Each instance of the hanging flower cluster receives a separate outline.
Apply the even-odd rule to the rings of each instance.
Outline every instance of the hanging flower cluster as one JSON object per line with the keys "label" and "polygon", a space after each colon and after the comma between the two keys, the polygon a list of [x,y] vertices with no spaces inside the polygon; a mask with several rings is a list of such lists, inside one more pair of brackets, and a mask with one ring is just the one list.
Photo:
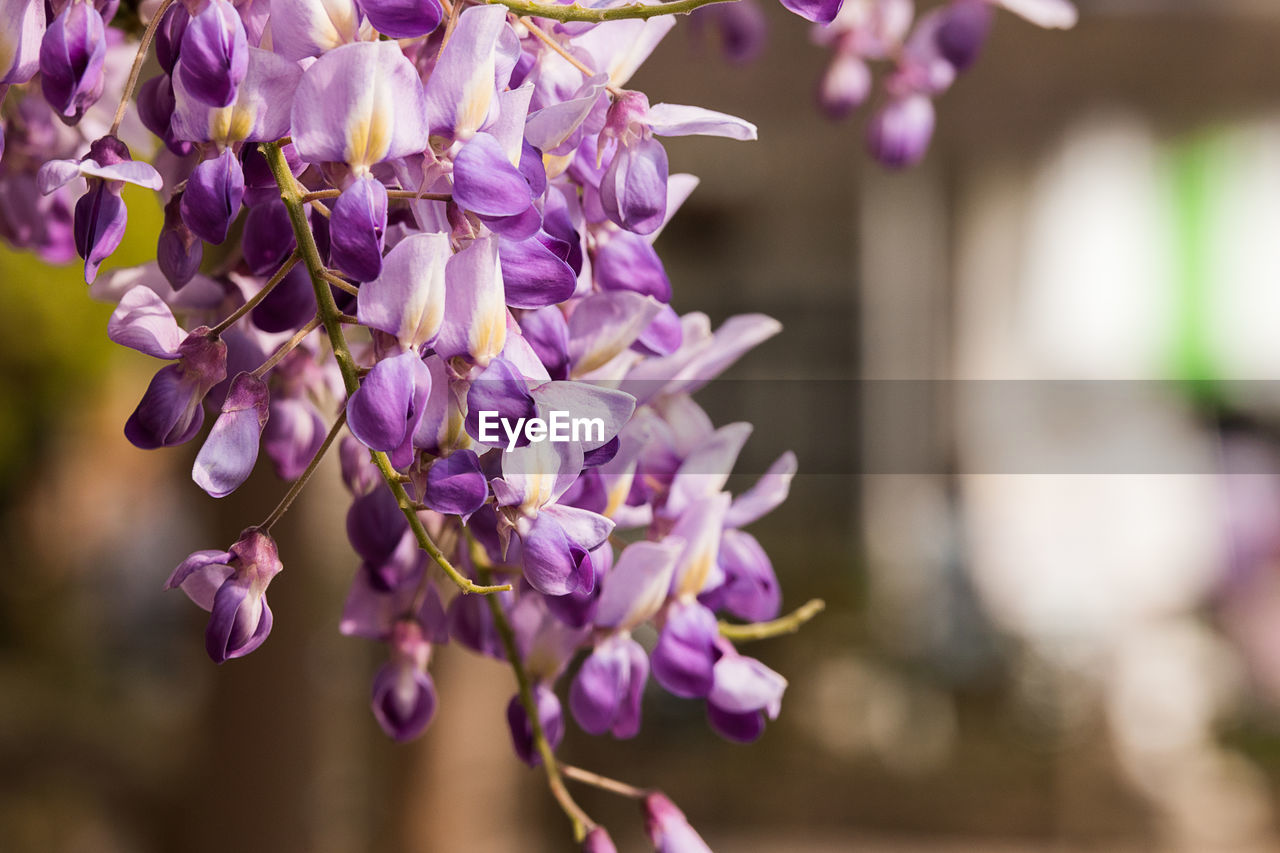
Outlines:
{"label": "hanging flower cluster", "polygon": [[[715,0],[612,7],[456,0],[165,0],[149,8],[139,44],[111,27],[115,2],[0,0],[0,83],[6,90],[0,182],[0,236],[56,262],[80,256],[93,295],[119,303],[107,326],[110,339],[163,361],[123,432],[140,449],[186,444],[206,430],[191,476],[210,496],[223,497],[244,484],[262,454],[290,487],[275,511],[224,549],[193,552],[167,580],[209,614],[204,646],[217,664],[252,653],[269,638],[273,619],[266,592],[284,566],[270,532],[334,444],[351,501],[345,528],[358,561],[339,629],[385,646],[386,662],[372,678],[372,717],[396,741],[417,737],[431,722],[438,700],[428,667],[435,648],[452,641],[511,665],[519,687],[506,712],[519,759],[543,767],[585,850],[613,850],[607,835],[570,798],[563,780],[599,778],[560,764],[554,755],[570,718],[587,733],[628,739],[639,732],[646,685],[703,704],[710,727],[729,740],[752,742],[778,714],[787,681],[733,643],[794,630],[822,607],[816,601],[779,620],[780,592],[767,554],[746,528],[785,499],[797,460],[786,452],[751,488],[735,497],[724,488],[751,425],[715,426],[690,395],[781,327],[764,315],[735,316],[713,330],[705,314],[678,315],[654,239],[697,183],[670,171],[662,137],[696,134],[751,140],[757,129],[743,119],[684,104],[652,104],[627,81],[673,25],[673,17]],[[932,97],[942,86],[919,82],[924,53],[959,70],[964,37],[985,30],[985,4],[956,2],[899,50],[903,28],[883,22],[892,2],[783,0],[806,20],[829,23],[845,57],[899,56],[901,86]],[[161,192],[165,214],[153,264],[99,275],[99,266],[121,243],[127,222],[125,183]],[[661,851],[706,850],[679,810],[661,794],[609,783],[641,800],[650,837]],[[152,163],[132,159],[125,120],[136,89],[138,120],[158,141]],[[138,81],[150,53],[160,71]],[[103,92],[120,96],[113,114],[105,111]]]}

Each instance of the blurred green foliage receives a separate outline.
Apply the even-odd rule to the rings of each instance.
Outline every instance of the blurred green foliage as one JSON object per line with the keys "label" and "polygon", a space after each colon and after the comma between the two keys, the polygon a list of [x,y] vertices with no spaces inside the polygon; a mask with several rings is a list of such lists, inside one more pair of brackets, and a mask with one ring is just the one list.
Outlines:
{"label": "blurred green foliage", "polygon": [[[41,458],[40,447],[53,433],[52,427],[63,413],[102,386],[112,347],[105,333],[111,306],[89,299],[81,263],[54,267],[31,254],[0,245],[0,303],[7,309],[0,313],[0,502],[7,502],[16,483],[25,475],[28,466]],[[141,264],[152,257],[162,220],[162,211],[154,193],[131,185],[124,192],[130,215],[125,241],[103,267],[101,275],[113,268]]]}

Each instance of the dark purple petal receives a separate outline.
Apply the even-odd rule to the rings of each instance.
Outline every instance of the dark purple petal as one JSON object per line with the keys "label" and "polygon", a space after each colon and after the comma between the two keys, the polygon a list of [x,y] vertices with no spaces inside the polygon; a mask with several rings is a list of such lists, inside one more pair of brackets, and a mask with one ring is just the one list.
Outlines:
{"label": "dark purple petal", "polygon": [[97,102],[103,91],[106,44],[105,26],[101,14],[91,3],[73,2],[67,4],[48,26],[41,43],[39,58],[42,91],[46,100],[65,122],[77,123],[88,108]]}
{"label": "dark purple petal", "polygon": [[381,272],[383,264],[382,254],[384,234],[387,226],[387,191],[382,183],[369,175],[355,181],[343,191],[333,206],[330,222],[331,264],[357,281],[366,282],[376,279]]}
{"label": "dark purple petal", "polygon": [[613,233],[598,245],[593,255],[593,274],[598,285],[604,290],[628,290],[651,296],[666,304],[671,299],[671,285],[661,261],[649,241],[638,235],[627,231]]}
{"label": "dark purple petal", "polygon": [[519,241],[528,239],[534,236],[541,227],[541,215],[536,206],[531,203],[520,212],[512,215],[494,216],[478,215],[479,220],[484,223],[489,230],[510,240]]}
{"label": "dark purple petal", "polygon": [[177,194],[166,206],[164,222],[157,243],[156,258],[159,269],[174,290],[180,290],[195,276],[203,259],[203,243],[186,225],[181,216],[181,194]]}
{"label": "dark purple petal", "polygon": [[405,742],[418,736],[430,723],[434,715],[437,702],[434,684],[429,674],[419,670],[407,662],[384,664],[373,680],[371,703],[375,718],[386,734],[398,742]]}
{"label": "dark purple petal", "polygon": [[740,743],[752,743],[761,736],[765,728],[764,714],[760,711],[737,713],[725,710],[709,701],[706,706],[708,721],[713,730],[728,740]]}
{"label": "dark purple petal", "polygon": [[483,505],[488,495],[487,479],[481,469],[478,457],[471,450],[461,450],[443,458],[436,459],[429,468],[423,490],[422,502],[435,511],[449,515],[469,516]]}
{"label": "dark purple petal", "polygon": [[352,503],[346,518],[346,532],[354,551],[365,562],[374,566],[379,566],[391,560],[399,549],[409,529],[407,522],[390,490],[383,488],[377,488],[359,497]]}
{"label": "dark purple petal", "polygon": [[749,534],[738,530],[730,529],[724,531],[721,541],[718,560],[726,581],[712,593],[716,602],[715,609],[721,609],[743,620],[755,622],[771,620],[777,617],[780,607],[780,591],[773,568],[768,556],[757,540]]}
{"label": "dark purple petal", "polygon": [[287,210],[277,194],[275,198],[250,208],[246,216],[242,241],[242,251],[246,262],[255,275],[269,275],[275,272],[296,246],[296,242]]}
{"label": "dark purple petal", "polygon": [[218,157],[201,162],[195,167],[187,183],[180,207],[183,220],[197,236],[209,243],[220,244],[225,241],[229,227],[239,212],[245,189],[243,172],[239,161],[230,149],[224,149]]}
{"label": "dark purple petal", "polygon": [[202,401],[211,388],[226,376],[226,344],[219,340],[214,340],[194,332],[181,346],[179,361],[160,370],[153,379],[138,406],[125,425],[125,435],[137,448],[146,449],[182,444],[194,437],[204,420]]}
{"label": "dark purple petal", "polygon": [[[498,421],[506,421],[513,429],[520,420],[535,417],[538,412],[529,389],[531,385],[510,362],[503,358],[496,358],[471,382],[467,395],[466,431],[472,438],[487,444],[507,446],[508,438],[504,428]],[[481,413],[497,413],[486,418],[491,427],[487,435],[481,436]],[[527,446],[529,442],[522,429],[514,446],[520,447]],[[496,434],[497,441],[490,440]]]}
{"label": "dark purple petal", "polygon": [[632,349],[647,355],[662,357],[671,355],[678,351],[683,341],[683,328],[680,317],[669,304],[663,304],[659,312],[632,345]]}
{"label": "dark purple petal", "polygon": [[671,606],[651,658],[653,674],[658,683],[669,692],[682,698],[703,698],[709,694],[713,686],[713,668],[715,660],[714,642],[718,634],[718,625],[712,612],[696,602],[680,602]]}
{"label": "dark purple petal", "polygon": [[294,266],[275,287],[251,312],[250,317],[254,326],[269,334],[297,330],[316,314],[315,292],[305,265],[300,263]]}
{"label": "dark purple petal", "polygon": [[234,379],[222,408],[222,412],[212,428],[194,463],[193,480],[214,498],[224,497],[240,486],[250,474],[257,460],[260,438],[268,417],[269,395],[265,382],[249,373],[240,373]]}
{"label": "dark purple petal", "polygon": [[572,628],[581,628],[593,623],[598,606],[602,579],[612,562],[612,547],[607,542],[590,553],[582,549],[581,557],[575,553],[575,559],[580,559],[584,570],[589,567],[592,574],[593,581],[589,589],[582,589],[560,596],[544,596],[544,602],[548,611],[563,624]]}
{"label": "dark purple petal", "polygon": [[497,139],[487,133],[478,133],[460,150],[454,161],[453,199],[461,208],[486,216],[509,216],[521,214],[529,208],[532,197],[530,185],[517,168],[513,166]]}
{"label": "dark purple petal", "polygon": [[249,654],[261,645],[271,630],[273,618],[263,593],[254,589],[253,584],[237,575],[224,582],[215,595],[211,616],[206,631],[206,651],[215,663],[220,663]]}
{"label": "dark purple petal", "polygon": [[600,200],[605,212],[613,222],[630,231],[640,234],[650,234],[661,226],[666,216],[667,198],[668,161],[664,147],[656,139],[642,139],[633,146],[619,146],[603,175],[600,184]]}
{"label": "dark purple petal", "polygon": [[561,595],[582,589],[590,589],[594,581],[589,562],[585,560],[585,549],[575,548],[561,524],[543,509],[522,541],[523,566],[526,578],[534,589],[547,595]]}
{"label": "dark purple petal", "polygon": [[199,101],[212,107],[226,107],[235,101],[238,89],[248,70],[249,47],[243,23],[234,6],[227,0],[208,0],[203,9],[190,20],[183,34],[179,59],[176,70],[186,91]]}
{"label": "dark purple petal", "polygon": [[123,238],[127,223],[127,209],[120,195],[120,186],[97,180],[90,182],[89,191],[76,202],[73,227],[77,253],[84,259],[85,282],[91,283],[96,277],[100,265],[119,245]]}
{"label": "dark purple petal", "polygon": [[182,38],[191,18],[182,3],[174,3],[166,12],[159,24],[155,34],[153,43],[156,57],[165,74],[171,74],[179,57]]}
{"label": "dark purple petal", "polygon": [[[553,380],[567,379],[569,374],[569,340],[568,325],[560,308],[553,305],[524,313],[519,323],[522,335],[545,367]],[[509,280],[504,267],[504,282]],[[500,258],[503,251],[500,246]]]}
{"label": "dark purple petal", "polygon": [[417,353],[408,352],[395,357],[378,362],[364,378],[359,389],[351,396],[347,406],[349,426],[353,434],[371,449],[390,453],[395,467],[407,465],[412,456],[411,440],[415,429],[422,416],[431,385],[431,374]]}
{"label": "dark purple petal", "polygon": [[[533,768],[542,764],[542,757],[534,747],[532,726],[518,695],[513,697],[507,708],[507,717],[516,754],[524,762]],[[554,691],[541,684],[534,684],[533,695],[543,733],[552,751],[558,748],[564,733],[564,724],[561,704]]]}
{"label": "dark purple petal", "polygon": [[576,276],[572,268],[547,245],[552,239],[540,234],[524,240],[504,239],[498,244],[506,301],[509,306],[530,309],[556,305],[570,298],[576,289]]}
{"label": "dark purple petal", "polygon": [[378,31],[392,38],[414,38],[428,34],[435,30],[442,20],[443,12],[442,7],[437,0],[359,0],[359,6],[369,20]]}
{"label": "dark purple petal", "polygon": [[780,0],[784,7],[803,18],[814,23],[827,24],[834,20],[843,5],[844,0]]}

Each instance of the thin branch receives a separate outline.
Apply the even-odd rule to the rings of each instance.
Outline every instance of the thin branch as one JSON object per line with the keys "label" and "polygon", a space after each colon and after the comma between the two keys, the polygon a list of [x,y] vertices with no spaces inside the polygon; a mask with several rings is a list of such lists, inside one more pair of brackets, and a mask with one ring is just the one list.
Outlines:
{"label": "thin branch", "polygon": [[[391,189],[387,191],[388,198],[397,199],[447,201],[452,199],[451,193],[422,193],[411,190],[403,190]],[[303,203],[310,203],[326,199],[335,199],[341,195],[341,191],[336,189],[325,189],[304,193],[301,199]]]}
{"label": "thin branch", "polygon": [[634,799],[643,799],[652,792],[581,768],[566,764],[560,764],[560,770],[566,778],[586,784],[626,797]]}
{"label": "thin branch", "polygon": [[324,273],[325,280],[347,293],[358,296],[360,290],[355,286],[331,271],[327,270]]}
{"label": "thin branch", "polygon": [[165,14],[173,4],[175,0],[163,0],[150,21],[142,36],[124,89],[110,128],[108,135],[113,137],[117,134],[136,86],[151,43],[161,21]]}
{"label": "thin branch", "polygon": [[[519,18],[520,22],[537,38],[588,78],[596,76],[596,72],[575,57],[549,35],[528,18]],[[616,87],[610,84],[606,86],[611,95],[618,96],[622,92]]]}
{"label": "thin branch", "polygon": [[316,316],[280,347],[277,351],[251,374],[259,379],[272,369],[286,356],[294,349],[313,331],[321,325],[320,317]]}
{"label": "thin branch", "polygon": [[296,249],[276,273],[268,280],[258,292],[212,329],[212,333],[216,335],[220,334],[253,309],[275,288],[301,259]]}
{"label": "thin branch", "polygon": [[346,422],[346,412],[344,408],[305,470],[293,484],[265,521],[260,525],[260,529],[266,532],[281,518],[304,488],[324,457],[335,439]]}
{"label": "thin branch", "polygon": [[[534,697],[531,682],[522,662],[512,629],[498,596],[490,596],[489,603],[495,625],[501,639],[507,659],[516,677],[519,698],[531,726],[534,746],[542,760],[548,784],[552,794],[572,824],[575,841],[581,842],[596,824],[576,802],[565,785],[558,761],[545,734]],[[480,569],[481,577],[487,576],[487,570]]]}
{"label": "thin branch", "polygon": [[[343,314],[337,307],[329,287],[329,280],[308,222],[302,194],[278,143],[262,143],[261,148],[267,159],[289,216],[300,253],[309,273],[315,295],[319,316],[325,329],[348,396],[354,394],[360,387],[359,371],[346,341],[341,318]],[[512,589],[511,585],[489,586],[477,585],[454,568],[433,541],[411,505],[411,501],[386,453],[371,450],[370,455],[406,518],[419,544],[464,593],[490,593]]]}
{"label": "thin branch", "polygon": [[766,622],[736,625],[721,621],[719,625],[720,635],[735,641],[749,641],[766,639],[796,632],[802,626],[825,609],[825,602],[821,599],[812,599],[788,615]]}
{"label": "thin branch", "polygon": [[619,6],[600,8],[590,8],[577,5],[556,5],[537,3],[530,0],[487,0],[492,4],[502,5],[521,16],[533,16],[565,22],[575,21],[597,23],[614,20],[631,19],[647,19],[666,15],[687,14],[698,8],[715,3],[731,2],[735,0],[676,0],[667,3],[647,4],[634,2]]}

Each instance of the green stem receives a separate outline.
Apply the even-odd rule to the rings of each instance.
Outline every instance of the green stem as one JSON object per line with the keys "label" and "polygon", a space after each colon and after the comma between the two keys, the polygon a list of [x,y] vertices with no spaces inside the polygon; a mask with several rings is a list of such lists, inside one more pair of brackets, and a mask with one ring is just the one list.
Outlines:
{"label": "green stem", "polygon": [[812,599],[788,615],[766,622],[737,625],[721,621],[719,625],[720,634],[730,640],[743,641],[761,640],[796,632],[799,628],[825,609],[825,602],[821,599]]}
{"label": "green stem", "polygon": [[[359,371],[345,338],[342,313],[337,307],[330,289],[326,270],[308,223],[302,190],[294,178],[279,143],[262,143],[261,148],[268,161],[290,219],[300,255],[308,270],[317,303],[318,315],[329,339],[348,397],[360,388]],[[387,455],[378,451],[370,451],[371,457],[406,518],[419,544],[464,593],[490,593],[512,589],[511,585],[481,586],[474,583],[455,569],[429,536]]]}
{"label": "green stem", "polygon": [[263,532],[269,532],[272,526],[281,518],[304,488],[326,454],[328,450],[346,422],[346,412],[343,410],[305,470],[293,484],[268,517],[259,527]]}
{"label": "green stem", "polygon": [[314,317],[287,341],[269,358],[260,366],[251,373],[259,379],[272,369],[291,352],[313,331],[320,326],[320,317]]}
{"label": "green stem", "polygon": [[[534,746],[542,760],[549,789],[571,822],[575,840],[581,842],[589,830],[595,827],[595,823],[576,802],[568,790],[557,759],[544,732],[533,693],[532,684],[522,662],[516,643],[514,633],[498,598],[492,595],[488,600],[495,624],[503,645],[506,656],[517,680],[519,698],[531,725]],[[488,569],[478,569],[481,578],[488,578]]]}
{"label": "green stem", "polygon": [[631,19],[647,19],[666,15],[687,14],[703,6],[723,2],[733,2],[733,0],[674,0],[670,2],[655,4],[630,3],[620,6],[604,8],[589,8],[576,5],[552,5],[522,0],[487,0],[487,2],[502,5],[519,15],[545,18],[565,22],[575,21],[596,23],[614,20]]}

